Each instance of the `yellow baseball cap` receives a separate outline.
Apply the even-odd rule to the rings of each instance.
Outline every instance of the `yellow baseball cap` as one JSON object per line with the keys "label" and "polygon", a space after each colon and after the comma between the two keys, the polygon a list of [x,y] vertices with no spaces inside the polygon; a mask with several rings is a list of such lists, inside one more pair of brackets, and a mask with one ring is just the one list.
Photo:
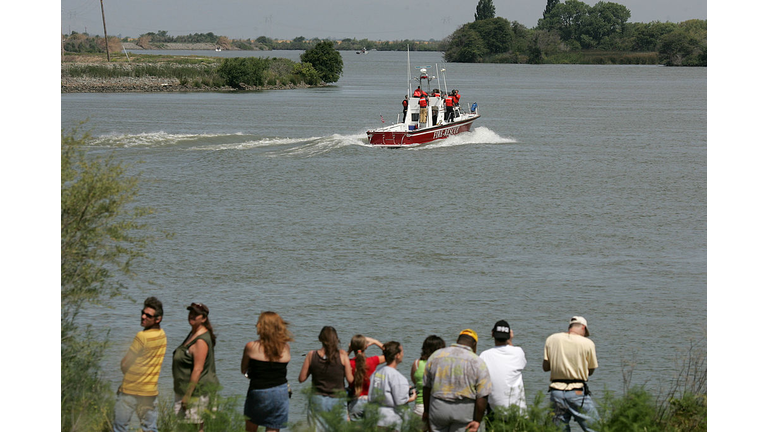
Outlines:
{"label": "yellow baseball cap", "polygon": [[469,329],[465,329],[460,332],[460,335],[468,335],[472,337],[476,342],[478,341],[478,337],[477,333],[473,330]]}

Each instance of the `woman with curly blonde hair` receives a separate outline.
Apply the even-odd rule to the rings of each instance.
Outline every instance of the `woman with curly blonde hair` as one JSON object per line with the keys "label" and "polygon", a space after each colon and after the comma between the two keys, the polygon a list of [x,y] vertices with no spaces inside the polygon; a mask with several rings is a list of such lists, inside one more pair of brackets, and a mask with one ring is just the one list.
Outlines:
{"label": "woman with curly blonde hair", "polygon": [[289,389],[287,379],[287,366],[291,358],[289,342],[294,340],[286,322],[275,312],[268,311],[260,314],[256,327],[259,339],[246,344],[241,363],[241,372],[250,379],[250,383],[244,409],[244,414],[247,418],[246,423],[246,432],[256,432],[260,424],[265,427],[267,431],[277,431],[281,428],[287,427],[289,407]]}

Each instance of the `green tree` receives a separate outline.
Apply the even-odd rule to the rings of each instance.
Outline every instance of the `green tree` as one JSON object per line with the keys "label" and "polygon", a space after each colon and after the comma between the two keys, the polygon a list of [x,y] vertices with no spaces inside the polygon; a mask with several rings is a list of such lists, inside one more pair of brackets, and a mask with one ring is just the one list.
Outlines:
{"label": "green tree", "polygon": [[475,21],[478,21],[495,18],[495,7],[492,0],[479,0],[476,8],[476,12],[474,16]]}
{"label": "green tree", "polygon": [[660,60],[666,65],[671,66],[706,66],[706,33],[702,35],[698,32],[696,27],[687,27],[681,24],[679,27],[673,31],[664,35],[660,40],[659,53]]}
{"label": "green tree", "polygon": [[476,21],[468,24],[468,27],[476,32],[483,41],[485,47],[490,54],[498,54],[505,53],[511,50],[515,34],[513,30],[512,25],[507,19],[501,17],[497,17],[480,21]]}
{"label": "green tree", "polygon": [[326,83],[330,83],[337,82],[343,73],[343,60],[340,53],[334,49],[334,44],[329,41],[324,41],[318,43],[312,48],[304,52],[300,57],[302,62],[310,63],[319,74],[321,80]]}
{"label": "green tree", "polygon": [[243,88],[247,86],[263,86],[265,83],[265,78],[266,72],[270,66],[270,60],[265,58],[249,57],[244,58],[239,57],[235,58],[225,58],[217,69],[217,73],[224,79],[227,85],[236,88]]}
{"label": "green tree", "polygon": [[536,29],[532,33],[528,50],[529,60],[528,58],[528,63],[533,64],[542,64],[546,56],[559,52],[562,43],[559,35],[555,32]]}
{"label": "green tree", "polygon": [[469,63],[481,61],[488,53],[485,43],[478,33],[467,24],[460,28],[448,37],[448,46],[444,54],[445,60],[449,62],[462,62]]}
{"label": "green tree", "polygon": [[580,30],[581,35],[586,35],[598,43],[606,38],[623,31],[626,24],[631,15],[629,9],[624,6],[617,3],[600,1],[589,9],[587,14],[582,23]]}
{"label": "green tree", "polygon": [[300,63],[294,64],[292,73],[296,75],[300,80],[309,85],[315,85],[319,84],[320,80],[319,74],[310,63],[305,63],[304,62]]}
{"label": "green tree", "polygon": [[543,13],[543,18],[546,18],[547,16],[558,3],[559,5],[560,1],[558,0],[547,0],[547,5],[546,3],[545,9]]}
{"label": "green tree", "polygon": [[103,303],[107,299],[121,294],[125,288],[125,281],[133,276],[132,265],[138,259],[145,257],[145,247],[157,237],[142,220],[152,213],[152,209],[133,205],[138,193],[139,177],[128,174],[128,167],[115,161],[112,156],[98,157],[87,155],[85,149],[89,134],[79,135],[76,130],[66,134],[62,130],[61,141],[61,414],[62,430],[94,431],[103,429],[110,416],[110,408],[113,400],[109,384],[100,378],[100,362],[106,346],[106,340],[99,340],[90,327],[80,328],[76,318],[84,306]]}
{"label": "green tree", "polygon": [[661,38],[665,35],[675,30],[677,27],[674,23],[666,22],[653,21],[649,23],[635,23],[631,25],[632,33],[632,50],[637,51],[658,51]]}
{"label": "green tree", "polygon": [[573,40],[578,40],[581,34],[581,28],[585,19],[588,15],[590,8],[587,4],[577,0],[566,0],[566,3],[557,3],[547,15],[538,21],[538,28],[544,30],[556,31],[564,41]]}

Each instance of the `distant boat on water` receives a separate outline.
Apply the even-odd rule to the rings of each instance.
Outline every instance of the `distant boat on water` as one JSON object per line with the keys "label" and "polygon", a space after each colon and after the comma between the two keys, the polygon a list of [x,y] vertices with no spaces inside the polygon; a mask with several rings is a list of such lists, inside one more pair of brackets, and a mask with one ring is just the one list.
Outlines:
{"label": "distant boat on water", "polygon": [[364,47],[363,46],[362,50],[356,52],[356,54],[367,54],[368,52],[368,50]]}

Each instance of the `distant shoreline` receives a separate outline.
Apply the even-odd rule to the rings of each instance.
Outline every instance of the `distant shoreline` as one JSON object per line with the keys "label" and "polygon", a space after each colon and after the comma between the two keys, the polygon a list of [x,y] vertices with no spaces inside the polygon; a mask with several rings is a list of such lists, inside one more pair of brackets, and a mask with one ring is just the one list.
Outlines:
{"label": "distant shoreline", "polygon": [[122,45],[125,50],[134,50],[138,51],[143,50],[192,50],[211,51],[215,51],[218,46],[223,51],[244,51],[236,47],[228,47],[230,48],[221,47],[214,43],[163,43],[152,45],[146,49],[141,47],[135,43],[131,42],[122,42]]}

